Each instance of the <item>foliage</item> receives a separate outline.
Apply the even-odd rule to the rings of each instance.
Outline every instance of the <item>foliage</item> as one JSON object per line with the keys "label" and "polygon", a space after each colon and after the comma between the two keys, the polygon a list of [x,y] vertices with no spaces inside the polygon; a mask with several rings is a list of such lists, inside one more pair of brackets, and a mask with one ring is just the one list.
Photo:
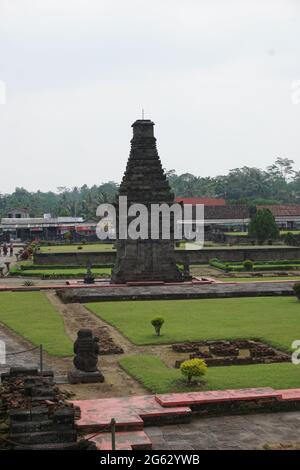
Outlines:
{"label": "foliage", "polygon": [[31,280],[25,280],[23,284],[25,286],[33,286],[36,284]]}
{"label": "foliage", "polygon": [[201,377],[207,373],[207,367],[206,363],[203,359],[199,359],[195,358],[196,359],[192,359],[184,361],[180,366],[180,370],[183,375],[187,377],[188,381],[188,383],[191,383],[193,377]]}
{"label": "foliage", "polygon": [[118,184],[114,182],[110,181],[97,186],[95,185],[91,187],[84,185],[80,188],[76,187],[72,188],[62,187],[57,188],[57,192],[30,192],[23,188],[16,188],[12,194],[8,194],[0,195],[0,216],[4,218],[11,208],[28,207],[31,217],[39,217],[46,213],[50,213],[54,216],[81,216],[87,219],[96,217],[96,210],[99,204],[105,202],[113,202],[118,190]]}
{"label": "foliage", "polygon": [[[293,161],[286,158],[279,157],[265,170],[248,167],[237,168],[230,170],[228,174],[214,177],[199,177],[189,173],[177,175],[174,169],[167,172],[167,176],[174,194],[181,197],[222,197],[231,203],[258,204],[298,203],[300,195],[300,172],[293,169]],[[57,192],[30,192],[23,188],[16,188],[12,194],[0,195],[0,216],[4,218],[12,207],[27,207],[32,217],[41,216],[45,213],[50,213],[54,216],[81,216],[86,219],[95,218],[97,206],[102,202],[114,202],[118,189],[118,184],[110,181],[100,185],[76,187],[72,188],[62,187],[57,188]]]}
{"label": "foliage", "polygon": [[279,230],[276,224],[275,219],[273,215],[269,209],[259,209],[251,220],[249,224],[248,232],[250,237],[256,239],[259,244],[263,244],[266,240],[278,238],[279,234]]}
{"label": "foliage", "polygon": [[162,317],[155,317],[155,318],[151,320],[151,323],[154,328],[155,328],[156,334],[158,336],[160,336],[160,332],[163,325],[165,321]]}
{"label": "foliage", "polygon": [[293,246],[299,246],[300,244],[300,238],[299,234],[295,234],[291,232],[289,232],[285,234],[283,238],[286,245]]}
{"label": "foliage", "polygon": [[275,162],[264,170],[245,166],[241,168],[236,168],[229,171],[228,175],[222,175],[214,177],[198,177],[188,173],[178,176],[173,169],[167,173],[172,188],[176,196],[187,197],[207,196],[210,197],[222,197],[233,203],[238,201],[244,204],[251,203],[255,205],[264,204],[294,203],[298,202],[300,194],[300,172],[294,171],[293,166],[294,162],[287,158],[278,157]]}

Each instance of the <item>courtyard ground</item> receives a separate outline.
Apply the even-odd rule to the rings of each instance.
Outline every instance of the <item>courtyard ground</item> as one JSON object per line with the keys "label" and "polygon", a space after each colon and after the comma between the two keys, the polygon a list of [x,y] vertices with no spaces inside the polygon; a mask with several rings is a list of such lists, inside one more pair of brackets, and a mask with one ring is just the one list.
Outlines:
{"label": "courtyard ground", "polygon": [[[104,326],[117,345],[123,348],[125,354],[110,354],[99,357],[99,366],[106,378],[105,384],[96,384],[77,386],[63,385],[67,390],[75,393],[77,398],[90,398],[102,396],[119,396],[131,394],[142,394],[148,391],[162,392],[186,390],[186,385],[182,382],[179,370],[173,367],[177,359],[188,358],[187,354],[174,352],[171,346],[173,342],[184,339],[228,339],[229,336],[242,338],[249,337],[263,338],[288,350],[300,329],[299,302],[293,297],[279,297],[227,299],[131,302],[107,302],[92,304],[96,314],[81,304],[63,304],[54,292],[0,293],[0,321],[6,325],[5,330],[9,337],[9,331],[14,330],[14,340],[26,337],[28,345],[44,343],[52,354],[46,356],[49,366],[53,366],[59,371],[59,375],[65,375],[72,366],[72,344],[79,328],[90,327],[97,335]],[[277,388],[299,387],[300,383],[298,367],[288,363],[278,363],[246,366],[209,367],[205,389],[219,389],[264,386],[268,385]],[[166,320],[161,338],[155,336],[150,321],[157,314],[164,316]],[[126,337],[133,335],[146,344],[135,344]],[[15,350],[22,349],[21,345],[15,344]],[[67,354],[68,358],[59,357]],[[22,357],[15,356],[17,361]]]}
{"label": "courtyard ground", "polygon": [[152,442],[154,450],[245,450],[264,449],[270,447],[281,448],[291,443],[300,442],[300,436],[299,426],[300,422],[300,412],[287,412],[289,413],[257,414],[242,416],[232,416],[196,419],[193,419],[191,423],[157,427],[145,427],[144,430]]}

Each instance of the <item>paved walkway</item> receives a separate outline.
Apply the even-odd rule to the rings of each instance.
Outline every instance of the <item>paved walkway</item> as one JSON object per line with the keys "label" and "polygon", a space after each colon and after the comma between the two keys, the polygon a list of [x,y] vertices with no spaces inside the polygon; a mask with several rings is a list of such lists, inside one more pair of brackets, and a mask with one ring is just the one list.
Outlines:
{"label": "paved walkway", "polygon": [[11,266],[15,264],[17,260],[15,255],[11,256],[9,256],[9,253],[7,256],[3,256],[3,252],[1,249],[0,262],[0,267],[4,267],[4,269],[3,274],[6,275],[7,271],[5,264],[5,262],[9,262]]}
{"label": "paved walkway", "polygon": [[17,352],[27,350],[33,348],[34,346],[22,340],[21,338],[19,339],[12,332],[8,333],[8,331],[4,326],[0,324],[0,341],[3,341],[5,343],[6,353],[6,364],[0,364],[0,373],[5,372],[11,367],[37,367],[39,364],[39,351],[38,349],[30,351],[20,354],[14,354]]}
{"label": "paved walkway", "polygon": [[300,442],[300,412],[286,412],[284,413],[263,414],[236,416],[231,416],[201,419],[193,419],[191,423],[187,424],[163,426],[159,427],[145,427],[144,431],[150,439],[155,450],[208,450],[215,449],[233,450],[241,449],[250,450],[262,448],[265,444],[272,444],[292,442]]}

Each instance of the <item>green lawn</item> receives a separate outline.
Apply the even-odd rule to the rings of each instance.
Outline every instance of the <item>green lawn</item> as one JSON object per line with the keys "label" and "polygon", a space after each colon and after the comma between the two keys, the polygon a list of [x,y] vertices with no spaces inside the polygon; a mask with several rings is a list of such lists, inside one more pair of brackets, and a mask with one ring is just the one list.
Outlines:
{"label": "green lawn", "polygon": [[[83,277],[86,273],[86,268],[84,267],[78,268],[74,267],[66,268],[58,269],[60,268],[44,269],[41,266],[41,269],[31,269],[21,270],[11,269],[9,274],[25,277],[61,277],[66,278],[70,276],[73,277]],[[92,268],[92,273],[100,277],[104,275],[111,276],[111,268]]]}
{"label": "green lawn", "polygon": [[[289,297],[259,297],[189,300],[137,301],[99,302],[86,304],[87,308],[117,328],[134,343],[140,345],[188,341],[241,338],[252,338],[261,339],[288,351],[293,340],[300,338],[300,303],[294,296]],[[155,316],[162,316],[165,320],[160,338],[154,335],[154,330],[150,323]]]}
{"label": "green lawn", "polygon": [[0,321],[8,327],[25,338],[35,345],[43,344],[44,349],[51,355],[62,356],[69,356],[73,354],[73,345],[71,340],[66,334],[62,318],[54,308],[44,294],[40,292],[28,292],[24,293],[18,292],[0,292]]}
{"label": "green lawn", "polygon": [[[43,253],[61,253],[82,252],[86,252],[113,251],[113,244],[109,243],[96,243],[94,244],[84,244],[80,245],[76,244],[64,245],[42,246],[40,247],[38,252]],[[82,249],[78,249],[79,246]]]}
{"label": "green lawn", "polygon": [[259,387],[272,387],[275,389],[300,388],[300,366],[296,366],[291,363],[268,364],[237,366],[209,367],[205,378],[206,384],[200,388],[195,387],[191,388],[186,385],[179,369],[170,368],[165,365],[159,357],[148,355],[137,355],[121,358],[119,362],[122,368],[145,386],[151,393],[162,393],[186,391],[207,390],[220,390]]}

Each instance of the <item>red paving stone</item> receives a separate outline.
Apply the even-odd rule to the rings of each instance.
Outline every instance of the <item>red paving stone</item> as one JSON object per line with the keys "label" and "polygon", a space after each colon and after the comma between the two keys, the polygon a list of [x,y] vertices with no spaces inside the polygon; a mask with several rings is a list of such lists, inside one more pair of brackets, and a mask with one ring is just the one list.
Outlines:
{"label": "red paving stone", "polygon": [[[229,401],[241,401],[268,398],[274,398],[280,400],[300,401],[300,389],[276,390],[267,387],[263,388],[254,388],[235,390],[180,393],[156,395],[151,395],[89,400],[77,400],[71,402],[81,410],[81,417],[76,422],[76,426],[86,433],[101,432],[95,436],[91,434],[86,437],[95,442],[99,450],[111,450],[111,440],[110,423],[113,417],[116,421],[116,446],[117,450],[151,449],[152,443],[143,430],[145,420],[147,425],[147,418],[169,418],[168,423],[172,423],[172,418],[185,417],[191,416],[191,409],[188,405],[224,402]],[[157,420],[156,425],[165,424],[163,420]]]}
{"label": "red paving stone", "polygon": [[[141,450],[152,449],[152,445],[151,441],[144,431],[140,430],[141,431],[121,432],[116,432],[116,450]],[[107,451],[112,450],[112,438],[111,433],[101,433],[94,437],[86,436],[89,440],[95,442],[98,450],[103,450]]]}
{"label": "red paving stone", "polygon": [[112,418],[115,418],[117,429],[124,429],[139,430],[143,429],[144,423],[143,419],[165,417],[182,415],[183,417],[192,415],[189,407],[172,407],[172,409],[163,408],[156,400],[154,395],[146,395],[144,396],[124,397],[103,399],[87,400],[83,400],[71,401],[74,405],[79,407],[81,411],[81,415],[80,419],[76,421],[76,426],[81,429],[90,432],[99,430],[108,426]]}
{"label": "red paving stone", "polygon": [[296,400],[294,401],[300,400],[300,389],[288,389],[286,390],[278,390],[279,393],[281,393],[282,398],[280,399],[289,401],[290,400]]}
{"label": "red paving stone", "polygon": [[196,392],[172,394],[168,394],[156,395],[156,399],[159,404],[165,407],[182,406],[187,406],[195,404],[231,401],[250,400],[261,398],[281,398],[282,392],[273,390],[272,388],[267,387],[265,388],[258,388],[235,390],[218,391]]}

